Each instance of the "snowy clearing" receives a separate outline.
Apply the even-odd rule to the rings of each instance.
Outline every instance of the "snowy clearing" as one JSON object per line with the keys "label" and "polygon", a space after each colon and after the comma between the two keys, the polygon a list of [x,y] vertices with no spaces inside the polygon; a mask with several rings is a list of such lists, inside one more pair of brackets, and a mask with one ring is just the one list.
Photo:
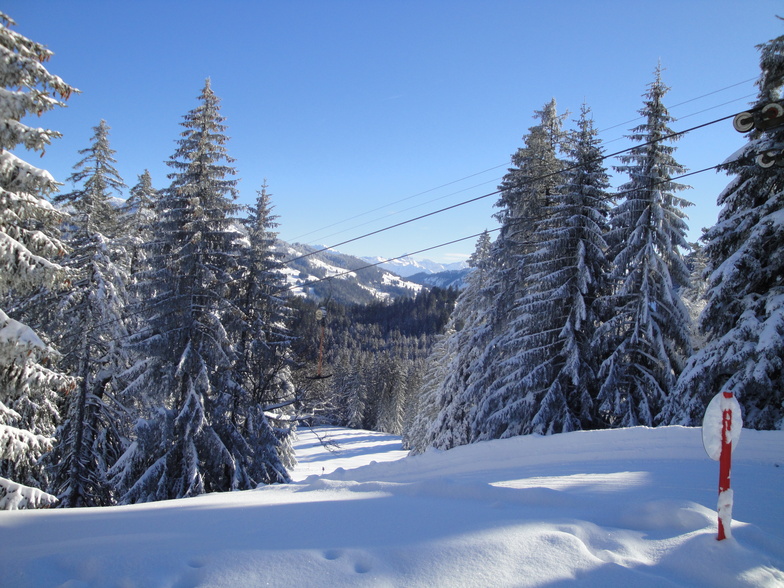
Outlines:
{"label": "snowy clearing", "polygon": [[[151,504],[109,508],[0,512],[0,577],[5,587],[86,586],[148,587],[349,586],[636,586],[784,586],[784,431],[745,431],[733,456],[734,519],[732,540],[716,542],[717,466],[703,451],[700,429],[673,427],[596,431],[494,441],[408,458],[396,437],[372,432],[323,427],[299,432],[299,462],[293,484]],[[316,437],[339,444],[324,447]]]}

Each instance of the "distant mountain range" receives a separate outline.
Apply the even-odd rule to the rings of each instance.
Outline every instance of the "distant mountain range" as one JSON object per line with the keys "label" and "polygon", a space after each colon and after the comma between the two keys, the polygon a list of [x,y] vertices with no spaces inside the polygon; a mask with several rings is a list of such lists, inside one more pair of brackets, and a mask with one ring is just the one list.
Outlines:
{"label": "distant mountain range", "polygon": [[[344,303],[357,303],[364,304],[375,301],[392,299],[403,296],[414,296],[423,288],[422,284],[407,280],[395,273],[379,266],[367,268],[370,261],[334,251],[321,251],[317,253],[321,248],[297,243],[291,244],[278,240],[277,248],[283,255],[285,266],[282,271],[294,295],[303,295],[318,299],[331,299]],[[358,271],[353,271],[360,268],[366,268]]]}
{"label": "distant mountain range", "polygon": [[[334,251],[319,251],[322,247],[278,241],[277,248],[283,255],[283,260],[293,260],[282,270],[294,295],[304,295],[318,299],[330,298],[345,303],[357,303],[364,304],[379,300],[388,300],[403,296],[414,296],[424,287],[461,287],[464,276],[469,270],[465,263],[441,264],[427,260],[420,261],[408,259],[385,262],[379,257],[357,257]],[[379,264],[372,267],[366,267],[371,264]],[[336,278],[326,280],[330,275]]]}
{"label": "distant mountain range", "polygon": [[460,262],[448,264],[443,264],[427,260],[416,260],[411,258],[407,258],[386,262],[380,257],[361,257],[369,263],[380,263],[379,267],[386,269],[402,277],[409,277],[418,274],[435,274],[450,271],[457,271],[466,269],[469,266],[464,262]]}
{"label": "distant mountain range", "polygon": [[[285,265],[281,272],[285,275],[291,294],[308,296],[318,300],[332,299],[344,303],[366,304],[375,301],[414,296],[424,288],[441,287],[462,287],[462,279],[469,270],[464,262],[449,264],[442,264],[427,260],[418,261],[408,258],[387,262],[381,257],[357,257],[334,251],[320,251],[324,246],[313,246],[296,243],[292,244],[278,240],[275,247],[282,255]],[[119,208],[125,205],[125,199],[111,198],[111,204]],[[239,232],[246,233],[240,224],[235,227]],[[379,264],[372,267],[365,267],[372,264]]]}
{"label": "distant mountain range", "polygon": [[407,277],[407,280],[420,284],[427,287],[450,288],[462,289],[465,285],[465,277],[472,269],[466,266],[465,268],[456,270],[449,270],[433,273],[419,273]]}

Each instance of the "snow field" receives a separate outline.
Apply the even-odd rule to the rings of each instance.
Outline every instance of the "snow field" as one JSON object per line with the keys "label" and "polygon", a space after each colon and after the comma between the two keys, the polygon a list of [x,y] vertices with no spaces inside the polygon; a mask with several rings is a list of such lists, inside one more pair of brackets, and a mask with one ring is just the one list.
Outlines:
{"label": "snow field", "polygon": [[151,504],[109,508],[8,512],[0,513],[0,539],[6,547],[0,554],[2,586],[140,586],[192,587],[267,586],[472,586],[784,586],[784,432],[745,431],[734,456],[732,485],[735,492],[733,539],[716,542],[717,466],[703,451],[700,429],[675,427],[571,433],[546,437],[520,437],[405,458],[398,438],[373,432],[323,427],[299,432],[298,463],[292,484]]}

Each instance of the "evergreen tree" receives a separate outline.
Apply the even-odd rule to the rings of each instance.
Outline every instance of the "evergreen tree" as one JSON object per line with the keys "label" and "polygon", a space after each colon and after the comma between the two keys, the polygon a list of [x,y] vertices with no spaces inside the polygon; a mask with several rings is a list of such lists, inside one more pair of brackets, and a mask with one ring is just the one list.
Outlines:
{"label": "evergreen tree", "polygon": [[154,220],[156,204],[160,196],[158,192],[152,185],[152,181],[149,171],[145,170],[138,178],[137,184],[130,189],[130,194],[122,208],[122,222],[128,243],[129,271],[132,276],[143,267],[143,257],[144,253],[143,244],[149,242],[153,237],[151,230]]}
{"label": "evergreen tree", "polygon": [[400,360],[393,357],[378,357],[376,380],[376,393],[378,406],[377,419],[374,429],[396,435],[402,435],[405,411],[406,395],[406,373]]}
{"label": "evergreen tree", "polygon": [[[752,130],[748,135],[748,142],[723,168],[734,176],[717,201],[721,208],[717,224],[704,233],[706,264],[705,275],[708,280],[707,299],[700,326],[707,339],[705,347],[691,358],[678,383],[678,392],[667,414],[667,421],[692,425],[701,423],[705,407],[714,395],[723,391],[732,391],[741,402],[745,427],[761,429],[784,429],[784,283],[784,169],[780,164],[762,168],[757,161],[758,156],[771,151],[779,157],[784,147],[784,124],[772,128]],[[756,112],[772,102],[781,103],[784,80],[784,35],[760,45],[762,74],[758,82],[759,94],[754,108]]]}
{"label": "evergreen tree", "polygon": [[613,261],[611,277],[615,283],[613,295],[605,301],[612,314],[598,330],[598,346],[604,352],[598,393],[599,415],[605,425],[615,427],[653,425],[691,351],[688,313],[679,296],[678,286],[688,286],[688,271],[681,252],[687,250],[685,215],[682,208],[691,204],[675,195],[685,187],[670,178],[686,170],[675,160],[669,123],[673,120],[662,101],[668,89],[661,79],[661,67],[657,67],[640,113],[647,120],[633,130],[629,138],[642,145],[620,158],[623,164],[615,169],[631,178],[620,189],[625,198],[613,211],[609,236]]}
{"label": "evergreen tree", "polygon": [[348,350],[343,349],[338,355],[334,365],[334,372],[332,386],[333,392],[338,400],[336,404],[342,409],[339,425],[357,429],[362,428],[364,418],[366,393],[363,380],[361,376],[362,369],[359,357],[354,363],[352,355]]}
{"label": "evergreen tree", "polygon": [[412,455],[424,453],[432,443],[432,436],[429,430],[434,422],[437,422],[439,407],[438,393],[439,388],[446,377],[446,370],[450,362],[447,347],[447,342],[453,332],[447,329],[437,340],[427,360],[427,367],[422,378],[422,383],[415,401],[415,415],[403,433],[403,448],[409,450]]}
{"label": "evergreen tree", "polygon": [[194,496],[206,492],[250,487],[253,475],[237,459],[249,446],[231,412],[235,395],[245,392],[233,368],[236,357],[224,321],[231,307],[226,297],[231,274],[236,270],[240,234],[234,227],[236,188],[235,171],[227,154],[224,119],[219,113],[219,101],[207,80],[196,108],[185,115],[177,150],[167,163],[173,168],[170,187],[161,194],[154,232],[156,240],[148,245],[150,270],[141,274],[146,295],[144,309],[148,327],[133,339],[143,359],[125,374],[131,380],[126,391],[149,398],[148,418],[137,421],[135,441],[110,473],[126,503]]}
{"label": "evergreen tree", "polygon": [[695,352],[703,348],[706,342],[704,336],[699,327],[699,319],[705,306],[705,296],[707,292],[708,283],[705,277],[706,261],[704,247],[699,241],[689,243],[690,253],[685,257],[690,273],[690,284],[680,290],[681,296],[690,316],[690,335],[693,348]]}
{"label": "evergreen tree", "polygon": [[65,247],[58,237],[57,226],[63,217],[45,198],[57,191],[57,184],[49,173],[26,162],[9,151],[20,146],[42,153],[51,140],[60,136],[58,132],[29,126],[20,121],[28,114],[40,115],[62,104],[75,90],[47,71],[43,65],[53,54],[45,47],[9,29],[16,24],[6,14],[0,12],[0,75],[3,87],[0,97],[0,294],[5,297],[0,313],[0,509],[32,508],[54,503],[57,499],[31,486],[45,486],[43,474],[37,464],[38,458],[51,444],[58,418],[57,395],[73,385],[71,380],[50,366],[58,355],[28,325],[14,318],[14,309],[5,306],[7,301],[27,295],[40,288],[52,289],[63,283],[62,268],[53,261],[65,253]]}
{"label": "evergreen tree", "polygon": [[67,180],[74,185],[82,184],[82,187],[71,192],[59,194],[54,198],[55,203],[71,207],[76,234],[89,234],[100,233],[110,238],[116,235],[119,223],[117,209],[111,202],[112,192],[122,196],[122,189],[126,187],[115,166],[114,152],[109,143],[109,127],[104,119],[95,128],[90,147],[80,150],[79,154],[85,156],[74,167],[75,171]]}
{"label": "evergreen tree", "polygon": [[496,319],[503,329],[509,323],[511,308],[522,293],[525,270],[521,263],[521,257],[531,249],[535,224],[562,181],[560,174],[565,164],[558,154],[564,140],[563,121],[568,114],[558,115],[554,97],[541,111],[535,111],[534,117],[538,122],[524,138],[524,144],[512,157],[513,166],[504,177],[500,187],[501,195],[496,205],[501,209],[495,216],[502,226],[495,247],[494,255],[502,284],[499,295]]}
{"label": "evergreen tree", "polygon": [[425,359],[414,359],[409,362],[403,362],[404,369],[408,369],[405,375],[405,386],[404,413],[401,434],[402,438],[410,428],[416,416],[418,405],[419,390],[421,389],[425,372]]}
{"label": "evergreen tree", "polygon": [[519,351],[511,360],[502,384],[509,387],[518,386],[527,408],[520,432],[546,434],[570,431],[592,426],[593,403],[590,391],[596,372],[590,345],[596,318],[591,305],[601,290],[607,268],[604,236],[609,208],[606,190],[609,184],[606,172],[601,162],[603,155],[587,110],[584,106],[571,147],[570,170],[565,175],[568,180],[551,195],[534,225],[531,251],[522,257],[525,274],[524,294],[517,306],[522,323],[518,333],[506,343]]}
{"label": "evergreen tree", "polygon": [[434,401],[436,405],[435,413],[426,430],[425,445],[446,449],[471,442],[472,436],[471,423],[479,392],[474,385],[476,374],[481,372],[481,359],[490,329],[490,310],[485,285],[488,275],[492,270],[492,245],[489,234],[486,230],[478,239],[475,250],[468,262],[473,269],[466,279],[466,286],[459,296],[445,332],[449,334],[439,354],[430,360],[446,362],[441,368],[442,379],[437,384]]}
{"label": "evergreen tree", "polygon": [[524,147],[518,150],[513,160],[517,167],[509,171],[501,186],[502,194],[498,204],[503,210],[496,217],[503,223],[495,248],[500,257],[494,263],[501,275],[493,318],[497,335],[489,343],[482,361],[486,371],[486,390],[478,403],[473,429],[478,439],[489,439],[514,436],[530,432],[533,419],[537,410],[536,401],[514,376],[520,364],[520,338],[529,327],[530,318],[525,307],[519,304],[526,295],[533,269],[527,266],[526,258],[536,252],[535,231],[554,205],[563,180],[561,174],[565,166],[561,156],[565,138],[562,126],[564,115],[557,115],[554,99],[543,110],[535,112],[540,124],[530,128]]}
{"label": "evergreen tree", "polygon": [[67,396],[63,421],[57,432],[58,442],[46,459],[52,474],[51,490],[65,507],[100,506],[112,504],[115,500],[105,473],[125,449],[121,422],[124,411],[112,393],[115,375],[127,366],[129,359],[124,346],[127,336],[123,316],[127,303],[125,286],[127,277],[117,261],[125,252],[111,238],[119,226],[117,208],[111,203],[112,193],[120,194],[124,184],[115,167],[114,151],[109,146],[109,126],[103,120],[94,129],[91,146],[78,152],[85,156],[74,166],[75,172],[68,178],[78,189],[55,197],[55,202],[68,204],[74,211],[68,242],[70,253],[62,263],[70,270],[72,287],[58,304],[56,329],[65,335],[61,365],[70,374],[78,378],[77,390]]}
{"label": "evergreen tree", "polygon": [[290,437],[292,430],[289,425],[295,393],[290,371],[292,337],[287,327],[292,313],[279,294],[285,290],[284,277],[279,271],[282,256],[275,248],[277,224],[266,180],[243,222],[248,235],[247,246],[241,250],[240,271],[234,282],[238,286],[233,295],[236,320],[231,324],[237,347],[237,361],[235,367],[242,389],[250,395],[246,398],[239,391],[232,400],[233,404],[231,411],[235,422],[242,423],[241,430],[245,436],[260,441],[251,451],[254,458],[249,466],[258,471],[252,476],[256,484],[288,481],[286,467],[292,467],[295,463]]}

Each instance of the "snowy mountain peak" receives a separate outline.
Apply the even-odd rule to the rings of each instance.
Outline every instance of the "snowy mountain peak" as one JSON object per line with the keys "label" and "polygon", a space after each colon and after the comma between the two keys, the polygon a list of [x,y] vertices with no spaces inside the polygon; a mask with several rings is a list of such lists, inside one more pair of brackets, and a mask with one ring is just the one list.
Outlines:
{"label": "snowy mountain peak", "polygon": [[421,284],[408,281],[392,270],[381,267],[366,267],[369,263],[367,259],[362,259],[334,251],[323,251],[324,247],[316,247],[295,243],[291,244],[279,241],[276,248],[292,263],[285,264],[282,270],[291,289],[292,294],[310,296],[317,299],[331,299],[345,303],[367,303],[379,300],[390,300],[400,296],[414,296],[423,288]]}
{"label": "snowy mountain peak", "polygon": [[422,273],[431,274],[463,269],[467,267],[466,261],[448,264],[444,264],[428,260],[417,260],[410,257],[390,261],[386,262],[383,257],[363,257],[362,259],[370,263],[378,263],[381,268],[391,271],[402,277],[408,277],[413,275]]}

